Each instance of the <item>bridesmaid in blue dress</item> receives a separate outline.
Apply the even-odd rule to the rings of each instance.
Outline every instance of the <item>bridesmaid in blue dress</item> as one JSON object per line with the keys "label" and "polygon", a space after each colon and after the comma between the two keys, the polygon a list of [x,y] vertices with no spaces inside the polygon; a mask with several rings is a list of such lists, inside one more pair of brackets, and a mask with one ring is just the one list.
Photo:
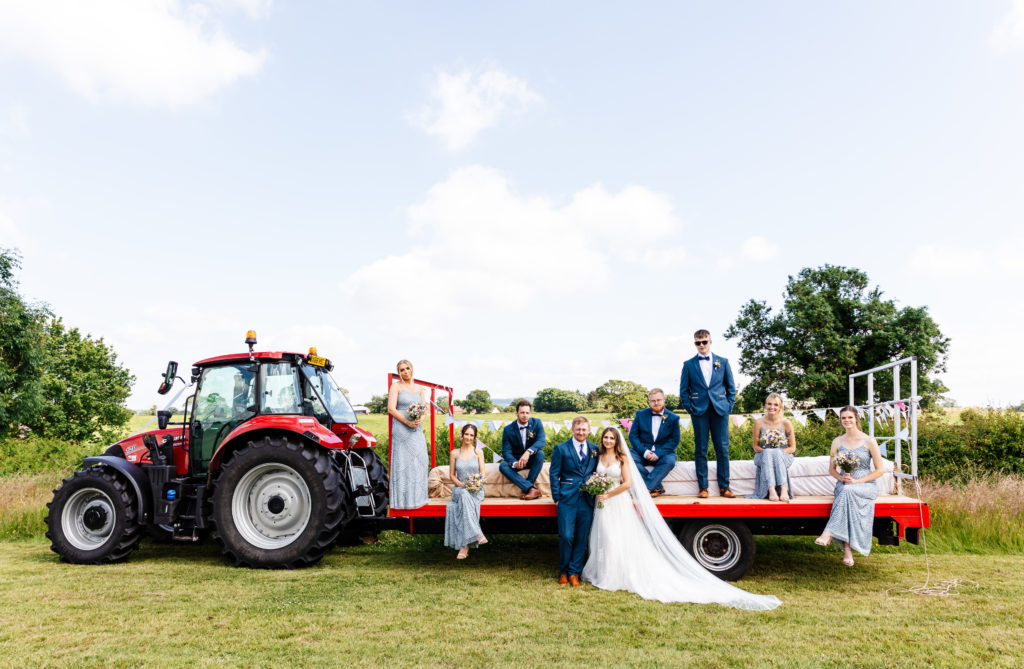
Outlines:
{"label": "bridesmaid in blue dress", "polygon": [[756,468],[754,493],[746,497],[789,503],[791,499],[788,469],[793,464],[796,447],[795,435],[791,421],[782,416],[783,406],[782,397],[776,393],[771,393],[765,398],[764,415],[754,421],[753,436],[754,463]]}
{"label": "bridesmaid in blue dress", "polygon": [[389,467],[390,482],[390,507],[396,509],[407,509],[418,508],[426,504],[428,499],[428,487],[427,483],[429,470],[426,441],[421,426],[423,417],[410,421],[407,412],[414,403],[425,403],[429,407],[424,391],[413,382],[413,368],[409,360],[402,360],[396,365],[400,381],[391,385],[388,398],[388,412],[391,417],[391,451]]}
{"label": "bridesmaid in blue dress", "polygon": [[[866,556],[871,548],[875,500],[878,494],[877,479],[884,474],[883,460],[876,440],[861,431],[858,411],[855,407],[847,406],[840,411],[840,421],[846,433],[832,441],[829,474],[838,480],[835,487],[833,504],[829,520],[823,533],[814,542],[825,547],[834,539],[844,542],[843,564],[853,567],[854,561],[851,547]],[[859,465],[851,472],[840,472],[835,464],[835,456],[844,453],[852,453],[859,459]]]}
{"label": "bridesmaid in blue dress", "polygon": [[468,555],[469,549],[489,542],[481,532],[480,518],[480,507],[485,495],[483,487],[475,493],[467,490],[463,484],[470,475],[485,473],[483,450],[477,448],[477,428],[471,424],[466,424],[461,431],[461,445],[459,449],[450,451],[450,468],[449,472],[453,485],[451,500],[446,509],[444,546],[458,549],[457,559],[465,559]]}

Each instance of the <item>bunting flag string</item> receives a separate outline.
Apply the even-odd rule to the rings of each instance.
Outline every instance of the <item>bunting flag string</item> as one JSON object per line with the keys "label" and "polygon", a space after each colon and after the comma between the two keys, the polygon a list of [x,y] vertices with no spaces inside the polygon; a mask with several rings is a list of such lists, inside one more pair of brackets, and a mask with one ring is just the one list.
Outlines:
{"label": "bunting flag string", "polygon": [[[862,417],[870,417],[879,425],[887,427],[894,423],[897,415],[905,422],[909,422],[911,411],[919,408],[919,396],[908,400],[894,400],[856,406]],[[479,429],[483,427],[495,432],[514,421],[470,419],[456,419],[452,414],[446,414],[443,424],[460,429],[467,424],[472,424]],[[791,410],[789,418],[805,426],[811,413],[823,422],[830,412],[838,416],[842,407],[824,407],[819,408]],[[595,421],[590,430],[592,435],[600,431],[597,422],[602,427],[620,426],[628,432],[634,420],[627,418]],[[749,420],[758,420],[764,417],[763,412],[753,412],[748,414],[730,414],[730,421],[737,427],[741,427]],[[566,429],[572,431],[572,419],[542,421],[542,425],[549,431],[556,432]],[[692,418],[680,416],[680,429],[684,431],[692,429]],[[906,429],[900,429],[900,438],[908,438],[910,432]]]}

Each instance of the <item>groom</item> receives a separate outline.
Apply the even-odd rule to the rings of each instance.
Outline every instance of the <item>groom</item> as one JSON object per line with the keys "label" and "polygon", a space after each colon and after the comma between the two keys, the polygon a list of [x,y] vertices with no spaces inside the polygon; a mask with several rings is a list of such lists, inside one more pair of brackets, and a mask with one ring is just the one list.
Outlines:
{"label": "groom", "polygon": [[588,419],[578,415],[572,422],[572,438],[555,446],[552,453],[549,471],[552,496],[557,505],[560,567],[559,586],[568,583],[578,588],[594,512],[594,498],[580,491],[580,487],[595,470],[597,459],[597,446],[589,441],[590,425]]}
{"label": "groom", "polygon": [[708,498],[707,450],[709,433],[715,449],[717,466],[717,480],[721,495],[728,498],[736,497],[729,487],[728,419],[736,398],[736,387],[728,360],[710,352],[711,340],[709,330],[699,329],[694,334],[694,341],[698,354],[685,362],[682,370],[680,386],[680,400],[683,407],[691,416],[695,445],[695,462],[700,498]]}

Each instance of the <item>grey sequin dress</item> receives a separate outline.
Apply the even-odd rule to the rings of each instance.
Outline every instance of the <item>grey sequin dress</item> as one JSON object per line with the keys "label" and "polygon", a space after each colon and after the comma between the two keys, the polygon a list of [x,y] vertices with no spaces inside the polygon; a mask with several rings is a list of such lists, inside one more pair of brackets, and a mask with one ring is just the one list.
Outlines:
{"label": "grey sequin dress", "polygon": [[[390,473],[390,507],[397,509],[406,509],[419,508],[428,502],[428,475],[429,471],[427,447],[425,437],[421,428],[410,428],[392,417]],[[400,390],[397,399],[396,408],[404,414],[412,404],[423,401],[418,393]]]}
{"label": "grey sequin dress", "polygon": [[[776,487],[776,494],[780,493],[777,486],[786,485],[788,490],[788,495],[793,496],[788,471],[794,460],[794,455],[785,452],[784,448],[764,448],[761,452],[755,453],[753,460],[756,468],[754,493],[746,498],[759,499],[764,499],[769,497],[770,488]],[[759,441],[763,443],[765,435],[769,430],[761,426]],[[780,428],[774,428],[783,435],[781,441],[788,447],[784,430]]]}
{"label": "grey sequin dress", "polygon": [[[476,493],[472,493],[460,486],[453,486],[451,500],[446,509],[444,545],[451,548],[460,549],[466,546],[476,547],[478,538],[482,533],[480,523],[480,507],[485,495],[483,488]],[[459,459],[456,452],[451,455],[456,458],[455,463],[456,475],[461,482],[469,476],[480,472],[477,458]]]}
{"label": "grey sequin dress", "polygon": [[[847,484],[837,481],[834,491],[834,500],[829,520],[825,528],[835,540],[849,543],[851,548],[866,556],[871,550],[875,500],[878,494],[878,485],[876,481]],[[840,445],[838,453],[851,452],[859,459],[860,465],[851,472],[853,478],[862,478],[872,471],[872,458],[865,439],[860,445],[852,449]]]}

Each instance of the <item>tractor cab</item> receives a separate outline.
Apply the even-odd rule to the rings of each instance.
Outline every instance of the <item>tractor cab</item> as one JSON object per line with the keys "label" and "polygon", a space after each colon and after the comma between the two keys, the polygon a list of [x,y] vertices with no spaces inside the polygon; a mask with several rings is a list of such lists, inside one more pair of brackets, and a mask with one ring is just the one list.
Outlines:
{"label": "tractor cab", "polygon": [[198,362],[192,370],[198,384],[195,395],[186,402],[190,474],[197,475],[206,473],[220,445],[237,430],[258,417],[280,417],[274,421],[261,420],[259,424],[276,425],[301,417],[299,424],[311,425],[315,422],[338,436],[359,435],[352,428],[357,422],[357,417],[345,394],[330,375],[333,365],[326,359],[316,355],[316,349],[311,349],[308,355],[283,352],[253,353],[213,358]]}

